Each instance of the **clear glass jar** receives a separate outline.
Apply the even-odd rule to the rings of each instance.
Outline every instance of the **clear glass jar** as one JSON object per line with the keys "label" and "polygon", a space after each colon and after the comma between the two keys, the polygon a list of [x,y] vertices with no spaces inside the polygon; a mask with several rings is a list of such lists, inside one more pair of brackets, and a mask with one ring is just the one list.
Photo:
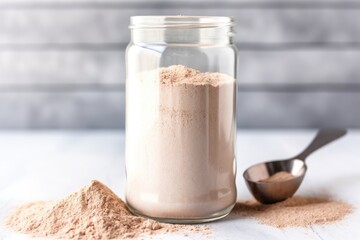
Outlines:
{"label": "clear glass jar", "polygon": [[230,212],[236,201],[236,158],[235,154],[236,144],[236,75],[237,51],[233,43],[233,19],[228,17],[184,16],[131,16],[131,41],[127,48],[126,55],[126,171],[127,178],[126,199],[129,208],[133,213],[165,222],[182,223],[206,222],[222,218]]}

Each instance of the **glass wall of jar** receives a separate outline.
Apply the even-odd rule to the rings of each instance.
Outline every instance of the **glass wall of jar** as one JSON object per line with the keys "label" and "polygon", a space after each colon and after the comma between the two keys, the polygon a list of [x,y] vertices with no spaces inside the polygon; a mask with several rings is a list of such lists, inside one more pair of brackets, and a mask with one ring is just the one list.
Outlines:
{"label": "glass wall of jar", "polygon": [[231,211],[236,201],[236,188],[235,184],[236,170],[236,94],[237,90],[236,79],[237,51],[233,43],[233,19],[228,17],[184,16],[131,16],[131,39],[126,52],[126,167],[127,180],[126,201],[131,211],[136,214],[167,222],[183,223],[206,222],[224,217]]}

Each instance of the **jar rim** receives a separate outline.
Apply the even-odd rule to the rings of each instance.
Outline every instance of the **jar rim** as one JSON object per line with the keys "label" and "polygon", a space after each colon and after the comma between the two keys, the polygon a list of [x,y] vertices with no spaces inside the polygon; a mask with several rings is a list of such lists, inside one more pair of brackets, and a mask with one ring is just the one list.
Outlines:
{"label": "jar rim", "polygon": [[130,16],[130,22],[129,29],[150,28],[183,28],[181,27],[188,28],[206,28],[228,26],[234,26],[234,21],[233,17],[221,16],[199,16],[177,15],[150,15],[146,16]]}

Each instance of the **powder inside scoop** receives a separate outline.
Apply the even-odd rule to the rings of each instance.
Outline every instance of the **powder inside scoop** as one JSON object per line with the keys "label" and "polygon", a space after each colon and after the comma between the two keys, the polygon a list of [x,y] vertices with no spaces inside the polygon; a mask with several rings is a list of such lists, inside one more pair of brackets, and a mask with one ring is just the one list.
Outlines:
{"label": "powder inside scoop", "polygon": [[285,171],[282,171],[278,172],[265,179],[260,180],[260,182],[270,183],[273,182],[280,182],[289,180],[295,178],[295,176],[290,173],[289,173]]}

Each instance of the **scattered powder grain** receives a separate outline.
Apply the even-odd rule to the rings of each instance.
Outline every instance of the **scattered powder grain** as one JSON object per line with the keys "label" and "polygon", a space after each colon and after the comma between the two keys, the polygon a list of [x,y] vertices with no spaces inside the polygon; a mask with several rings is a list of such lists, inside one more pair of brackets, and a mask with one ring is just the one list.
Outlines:
{"label": "scattered powder grain", "polygon": [[292,227],[309,227],[315,224],[325,224],[341,220],[353,211],[353,207],[346,203],[339,201],[323,198],[299,197],[294,197],[282,202],[270,205],[262,205],[254,200],[242,202],[238,202],[234,208],[233,213],[239,216],[250,217],[254,218],[260,223],[279,228]]}
{"label": "scattered powder grain", "polygon": [[37,237],[52,237],[60,239],[124,239],[158,233],[175,232],[179,231],[183,233],[193,232],[197,233],[208,234],[210,230],[207,226],[174,225],[161,223],[140,217],[134,216],[128,211],[125,203],[108,188],[98,181],[92,181],[91,184],[59,201],[40,202],[30,203],[19,207],[7,218],[5,224],[11,229]]}
{"label": "scattered powder grain", "polygon": [[279,171],[281,172],[278,172],[265,179],[259,181],[262,182],[269,183],[276,182],[280,182],[289,180],[294,178],[295,176],[290,173],[283,171]]}

